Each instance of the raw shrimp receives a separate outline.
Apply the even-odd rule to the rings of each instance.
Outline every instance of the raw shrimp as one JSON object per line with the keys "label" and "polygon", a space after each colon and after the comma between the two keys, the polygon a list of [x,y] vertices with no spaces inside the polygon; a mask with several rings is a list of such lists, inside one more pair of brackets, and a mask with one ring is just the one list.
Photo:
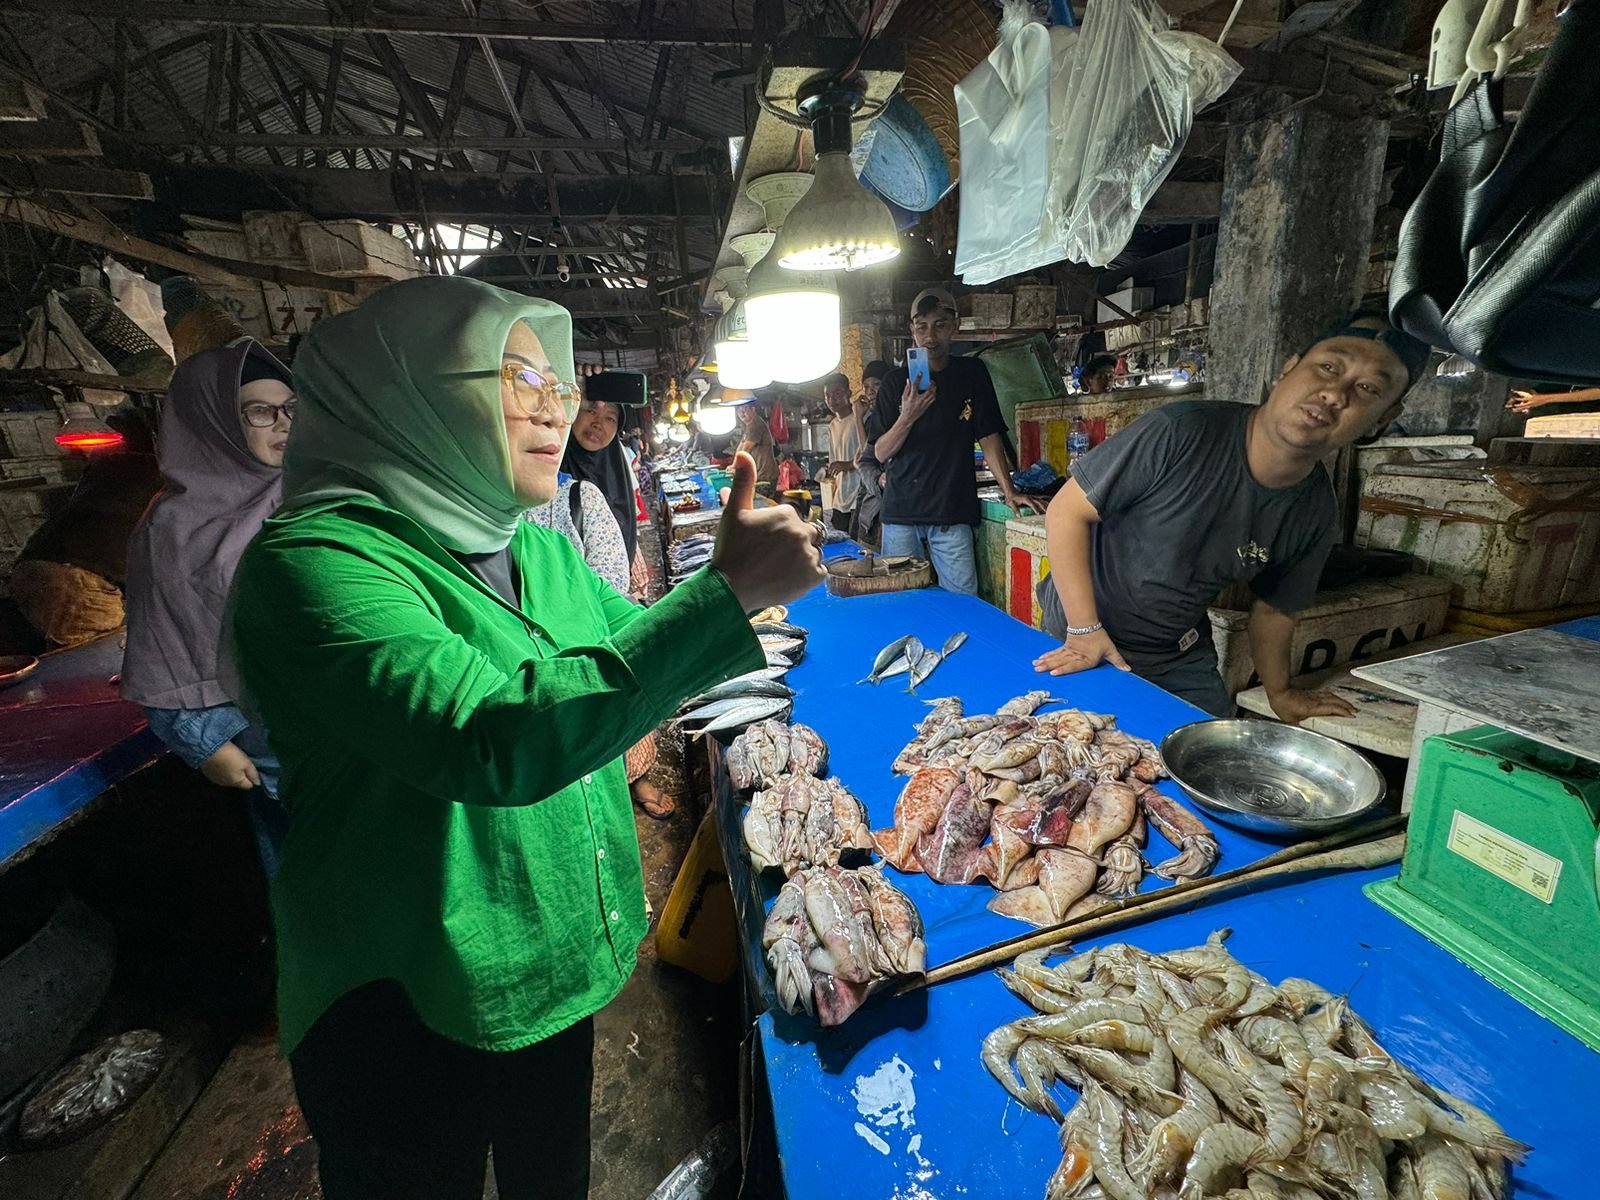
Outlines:
{"label": "raw shrimp", "polygon": [[1222,1121],[1222,1116],[1214,1096],[1191,1072],[1179,1070],[1177,1084],[1182,1103],[1178,1110],[1158,1123],[1152,1132],[1143,1153],[1130,1166],[1142,1178],[1154,1186],[1169,1179],[1189,1157],[1201,1132]]}
{"label": "raw shrimp", "polygon": [[1223,1181],[1231,1175],[1241,1174],[1261,1159],[1264,1150],[1262,1137],[1235,1125],[1217,1123],[1202,1131],[1196,1140],[1194,1150],[1185,1164],[1184,1181],[1179,1190],[1180,1200],[1198,1200],[1224,1190]]}
{"label": "raw shrimp", "polygon": [[1095,1178],[1112,1200],[1146,1200],[1145,1190],[1136,1183],[1128,1173],[1123,1157],[1123,1138],[1124,1124],[1120,1104],[1104,1089],[1092,1081],[1086,1081],[1084,1100],[1089,1106],[1089,1147]]}

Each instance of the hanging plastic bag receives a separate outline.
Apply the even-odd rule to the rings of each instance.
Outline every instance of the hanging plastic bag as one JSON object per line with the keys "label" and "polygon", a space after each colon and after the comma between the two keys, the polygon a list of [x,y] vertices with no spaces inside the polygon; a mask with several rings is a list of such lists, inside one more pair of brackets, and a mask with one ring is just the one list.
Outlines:
{"label": "hanging plastic bag", "polygon": [[1104,267],[1124,249],[1141,214],[1178,159],[1197,112],[1225,93],[1242,70],[1221,47],[1202,37],[1170,29],[1170,20],[1155,0],[1091,0],[1064,87],[1064,114],[1053,149],[1051,191],[1046,207],[1058,223],[1056,234],[1069,259]]}
{"label": "hanging plastic bag", "polygon": [[968,285],[980,284],[1063,258],[1062,250],[1045,236],[1044,208],[1050,184],[1051,107],[1050,92],[1053,62],[1058,55],[1069,55],[1077,31],[1063,28],[1048,29],[1032,17],[1029,6],[1019,0],[1007,0],[995,50],[953,89],[960,126],[962,177],[955,270]]}

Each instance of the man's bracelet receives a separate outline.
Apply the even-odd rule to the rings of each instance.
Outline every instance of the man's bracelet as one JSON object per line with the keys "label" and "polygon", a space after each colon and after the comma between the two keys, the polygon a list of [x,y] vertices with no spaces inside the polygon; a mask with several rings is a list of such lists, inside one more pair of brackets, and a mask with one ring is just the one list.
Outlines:
{"label": "man's bracelet", "polygon": [[1069,636],[1083,636],[1099,632],[1103,629],[1103,623],[1097,622],[1089,626],[1078,628],[1074,628],[1069,625],[1066,631]]}

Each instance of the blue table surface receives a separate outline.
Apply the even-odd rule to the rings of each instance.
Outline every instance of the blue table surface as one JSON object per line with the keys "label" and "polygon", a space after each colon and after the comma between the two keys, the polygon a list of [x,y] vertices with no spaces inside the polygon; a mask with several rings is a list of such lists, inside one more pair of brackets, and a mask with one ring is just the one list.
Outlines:
{"label": "blue table surface", "polygon": [[[886,1200],[1040,1196],[1060,1157],[1053,1122],[1020,1109],[988,1075],[977,1058],[981,1040],[992,1028],[1026,1014],[1023,1005],[987,972],[912,996],[875,1002],[834,1031],[770,1010],[759,1022],[788,1194],[795,1200],[830,1194],[848,1179],[852,1194]],[[1273,980],[1298,974],[1350,993],[1356,1008],[1425,1076],[1494,1112],[1514,1134],[1542,1147],[1518,1173],[1517,1196],[1579,1197],[1578,1113],[1600,1090],[1600,1057],[1364,898],[1358,889],[1369,877],[1336,876],[1242,897],[1116,935],[1156,951],[1197,943],[1219,924],[1234,927],[1233,950]],[[902,783],[888,767],[933,698],[960,694],[969,713],[987,712],[1021,692],[1044,686],[1071,705],[1117,715],[1120,729],[1154,740],[1204,714],[1143,680],[1110,668],[1053,680],[1034,674],[1030,661],[1054,642],[977,599],[932,590],[838,600],[820,590],[790,606],[790,620],[810,630],[807,657],[787,677],[797,691],[794,719],[816,727],[830,746],[830,770],[865,802],[875,828],[888,825]],[[988,886],[946,885],[887,869],[924,915],[930,966],[1026,930],[1026,925],[987,912]],[[935,648],[960,629],[970,638],[912,697],[900,681],[858,685],[881,646],[909,632]],[[1282,846],[1213,824],[1223,850],[1219,870],[1245,865]],[[760,912],[746,913],[746,951],[759,983],[765,975],[755,940]],[[1152,830],[1147,855],[1156,862],[1167,854],[1165,841]],[[753,884],[739,862],[729,863],[735,891]],[[759,880],[761,904],[769,908],[777,879]]]}
{"label": "blue table surface", "polygon": [[38,671],[22,684],[0,693],[0,867],[55,831],[113,785],[157,759],[166,749],[149,729],[139,707],[121,699],[110,680],[120,670],[122,654],[115,636],[43,657]]}

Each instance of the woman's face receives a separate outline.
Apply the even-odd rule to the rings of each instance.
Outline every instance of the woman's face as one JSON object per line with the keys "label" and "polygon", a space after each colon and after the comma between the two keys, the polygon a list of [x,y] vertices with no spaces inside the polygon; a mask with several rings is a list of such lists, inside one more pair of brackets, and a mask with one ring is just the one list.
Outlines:
{"label": "woman's face", "polygon": [[585,400],[582,405],[573,425],[573,436],[586,451],[598,451],[610,444],[616,437],[619,425],[619,413],[616,405],[599,401]]}
{"label": "woman's face", "polygon": [[257,379],[244,384],[239,389],[240,420],[248,450],[258,461],[270,467],[281,468],[293,418],[294,394],[287,384],[277,379]]}
{"label": "woman's face", "polygon": [[522,320],[514,323],[503,350],[501,376],[502,406],[511,465],[513,489],[518,502],[533,507],[549,502],[556,495],[558,471],[571,421],[556,391],[560,382],[538,337]]}

